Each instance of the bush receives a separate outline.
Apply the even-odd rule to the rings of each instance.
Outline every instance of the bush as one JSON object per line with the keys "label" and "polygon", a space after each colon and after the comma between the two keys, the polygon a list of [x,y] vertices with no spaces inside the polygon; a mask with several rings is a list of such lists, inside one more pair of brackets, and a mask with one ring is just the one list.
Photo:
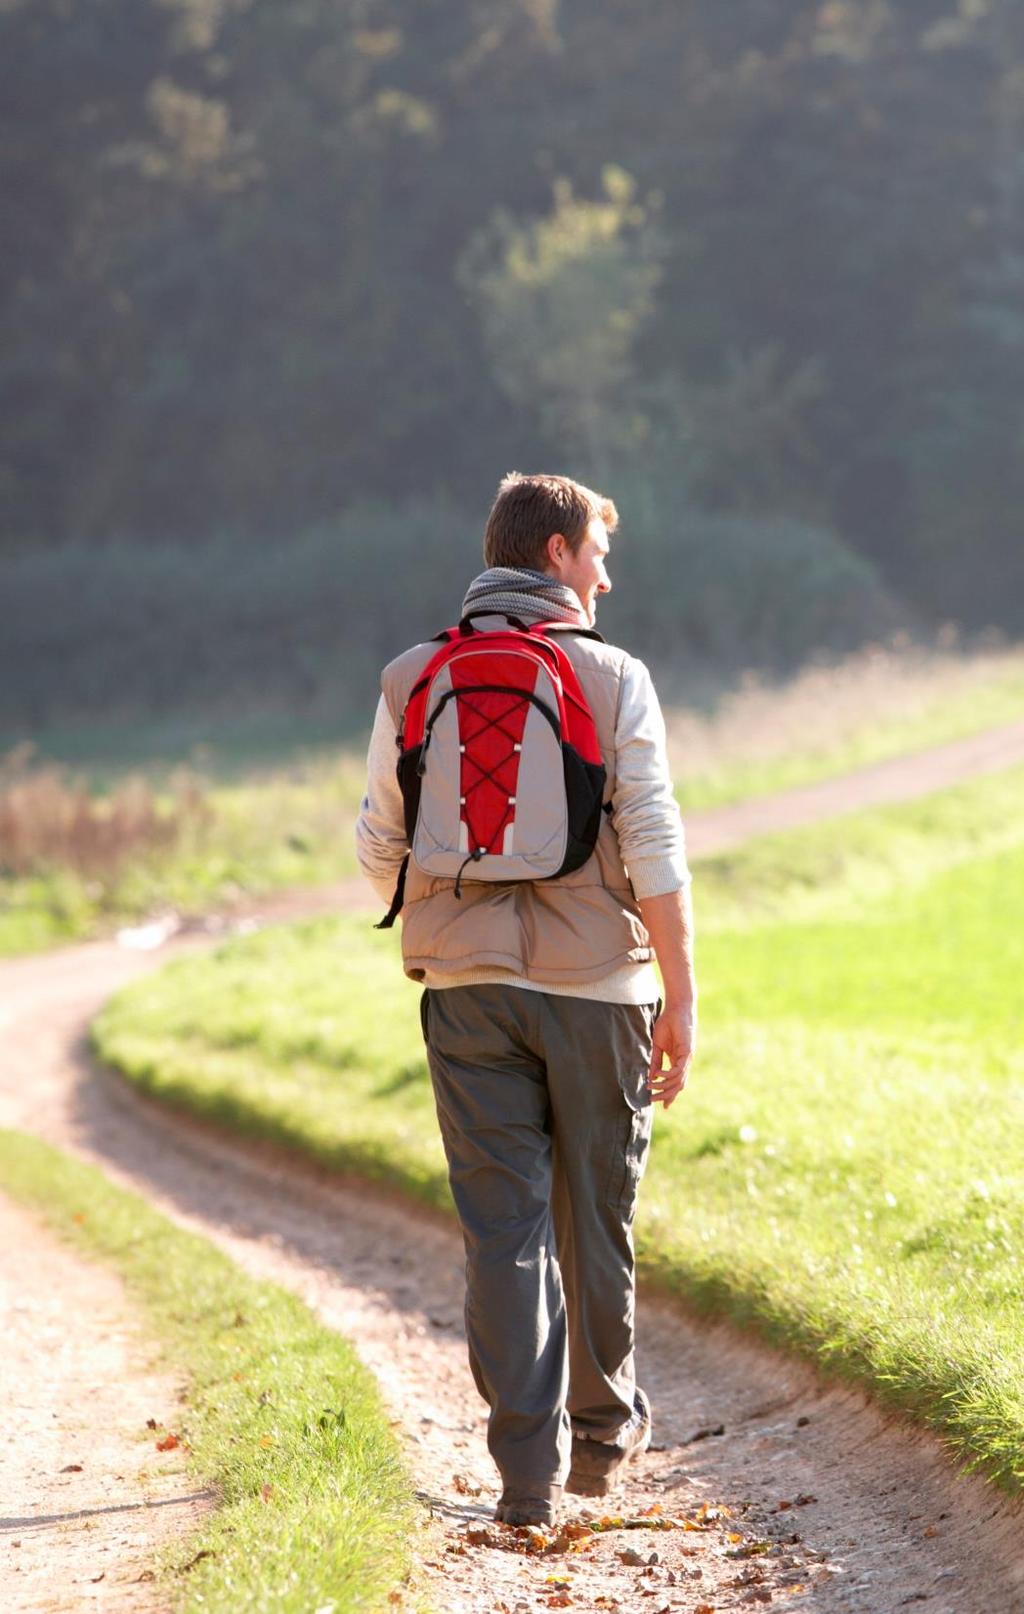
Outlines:
{"label": "bush", "polygon": [[[455,620],[465,586],[480,568],[482,523],[437,498],[396,509],[356,504],[333,522],[275,542],[226,534],[204,543],[69,542],[8,557],[0,568],[4,618],[0,644],[0,728],[33,730],[66,719],[143,716],[200,709],[209,716],[256,708],[368,721],[382,665],[409,644]],[[718,674],[791,666],[817,649],[848,650],[895,627],[899,616],[867,562],[855,556],[830,533],[793,521],[714,515],[677,504],[670,491],[612,478],[623,521],[622,547],[614,552],[615,594],[602,606],[601,629],[665,673],[692,665]]]}

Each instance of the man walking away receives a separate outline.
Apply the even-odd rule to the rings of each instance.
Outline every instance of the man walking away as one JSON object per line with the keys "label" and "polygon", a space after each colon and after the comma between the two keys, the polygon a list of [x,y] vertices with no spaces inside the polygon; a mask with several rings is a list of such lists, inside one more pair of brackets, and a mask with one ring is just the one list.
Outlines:
{"label": "man walking away", "polygon": [[[650,1143],[653,1101],[669,1107],[685,1084],[694,1046],[696,997],[692,960],[692,912],[682,824],[669,777],[662,714],[647,667],[593,631],[598,597],[609,590],[609,539],[619,522],[613,502],[565,477],[512,475],[499,487],[483,540],[486,567],[465,592],[460,632],[496,646],[540,623],[568,657],[593,724],[604,770],[604,799],[592,851],[567,872],[541,878],[480,878],[521,831],[514,815],[502,841],[481,848],[463,823],[456,827],[463,863],[448,875],[427,872],[430,826],[406,822],[413,777],[438,766],[427,750],[459,690],[437,699],[403,789],[396,774],[405,711],[438,651],[438,641],[416,645],[386,666],[368,756],[368,783],[356,830],[359,864],[384,901],[401,908],[403,969],[422,986],[421,1018],[442,1138],[466,1250],[466,1322],[471,1372],[489,1408],[488,1445],[503,1482],[495,1518],[516,1525],[555,1523],[563,1494],[605,1495],[651,1439],[651,1413],[634,1370],[635,1265],[631,1225]],[[451,762],[465,817],[475,781],[465,784],[468,734],[458,728]],[[513,790],[508,812],[526,812]],[[660,966],[665,1000],[660,1000],[654,957]],[[550,790],[565,788],[551,769]]]}

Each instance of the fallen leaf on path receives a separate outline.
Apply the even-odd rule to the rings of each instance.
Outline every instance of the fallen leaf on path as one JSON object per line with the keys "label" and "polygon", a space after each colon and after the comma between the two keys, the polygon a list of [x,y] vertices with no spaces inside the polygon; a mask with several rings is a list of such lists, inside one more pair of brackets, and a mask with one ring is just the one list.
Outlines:
{"label": "fallen leaf on path", "polygon": [[105,1578],[105,1572],[101,1572],[101,1573],[94,1577],[90,1577],[91,1583],[97,1583],[101,1581]]}
{"label": "fallen leaf on path", "polygon": [[453,1487],[459,1494],[474,1497],[480,1496],[483,1489],[482,1485],[473,1482],[460,1474],[454,1474],[453,1479]]}
{"label": "fallen leaf on path", "polygon": [[528,1527],[524,1529],[516,1529],[515,1534],[522,1544],[516,1549],[528,1554],[540,1554],[545,1553],[550,1544],[550,1539],[542,1531]]}
{"label": "fallen leaf on path", "polygon": [[763,1582],[765,1573],[764,1565],[749,1565],[728,1583],[734,1587],[749,1587]]}
{"label": "fallen leaf on path", "polygon": [[809,1494],[800,1494],[795,1499],[795,1505],[799,1506],[803,1506],[816,1503],[818,1499],[815,1495]]}
{"label": "fallen leaf on path", "polygon": [[64,1466],[60,1471],[62,1473],[75,1472],[79,1472],[83,1471],[83,1465],[78,1463],[75,1463]]}
{"label": "fallen leaf on path", "polygon": [[550,1540],[544,1549],[544,1555],[558,1555],[573,1551],[578,1552],[592,1544],[594,1539],[589,1528],[570,1525],[559,1527],[558,1534]]}
{"label": "fallen leaf on path", "polygon": [[702,1521],[715,1522],[731,1516],[731,1510],[722,1504],[701,1503],[696,1512],[696,1517]]}
{"label": "fallen leaf on path", "polygon": [[159,1426],[157,1420],[153,1418],[146,1419],[146,1427],[151,1430],[156,1430]]}
{"label": "fallen leaf on path", "polygon": [[465,1533],[464,1539],[466,1543],[472,1546],[493,1546],[497,1544],[493,1533],[485,1527],[468,1527]]}
{"label": "fallen leaf on path", "polygon": [[163,1452],[175,1449],[181,1444],[180,1440],[178,1436],[170,1431],[166,1436],[156,1442],[156,1449]]}

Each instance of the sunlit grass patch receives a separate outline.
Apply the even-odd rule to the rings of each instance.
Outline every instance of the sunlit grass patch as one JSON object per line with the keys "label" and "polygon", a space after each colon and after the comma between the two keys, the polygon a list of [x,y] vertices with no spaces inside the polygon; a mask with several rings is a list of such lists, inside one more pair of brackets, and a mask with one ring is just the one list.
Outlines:
{"label": "sunlit grass patch", "polygon": [[218,1505],[195,1533],[164,1548],[158,1557],[163,1597],[181,1614],[242,1614],[271,1609],[292,1614],[328,1607],[336,1614],[366,1614],[395,1606],[389,1600],[409,1569],[408,1539],[416,1518],[412,1492],[375,1385],[347,1343],[318,1322],[302,1303],[276,1285],[251,1279],[205,1239],[177,1227],[137,1195],[115,1186],[99,1171],[23,1134],[0,1130],[0,1188],[32,1208],[87,1256],[105,1261],[120,1275],[160,1346],[160,1359],[187,1380],[187,1397],[172,1433],[188,1446],[192,1474],[217,1490]]}
{"label": "sunlit grass patch", "polygon": [[250,1134],[275,1137],[303,1148],[327,1164],[381,1178],[399,1179],[436,1204],[449,1201],[413,987],[399,978],[393,936],[376,932],[366,916],[356,919],[321,919],[298,926],[274,926],[222,945],[211,957],[180,959],[111,999],[94,1023],[92,1034],[97,1050],[154,1095],[179,1103]]}
{"label": "sunlit grass patch", "polygon": [[989,855],[1019,846],[1024,835],[1024,768],[1013,768],[912,802],[848,814],[794,831],[756,838],[731,851],[701,859],[699,867],[700,932],[758,927],[776,918],[792,923],[826,919],[850,921],[888,915],[897,904],[912,900],[933,879]]}

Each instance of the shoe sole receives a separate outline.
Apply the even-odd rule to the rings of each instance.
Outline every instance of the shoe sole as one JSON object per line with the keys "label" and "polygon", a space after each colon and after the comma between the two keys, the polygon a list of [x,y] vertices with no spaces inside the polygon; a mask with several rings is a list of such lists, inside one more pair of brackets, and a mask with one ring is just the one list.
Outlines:
{"label": "shoe sole", "polygon": [[608,1495],[618,1487],[623,1477],[623,1470],[648,1449],[649,1440],[625,1454],[602,1474],[588,1474],[575,1471],[570,1473],[565,1486],[567,1492],[574,1495],[592,1497],[600,1497]]}
{"label": "shoe sole", "polygon": [[571,1494],[592,1497],[601,1497],[610,1494],[621,1481],[624,1469],[649,1449],[652,1437],[652,1425],[649,1402],[646,1404],[647,1424],[642,1438],[633,1448],[616,1454],[614,1448],[602,1450],[598,1442],[581,1442],[588,1458],[597,1459],[592,1470],[588,1471],[588,1465],[572,1467],[564,1488]]}

